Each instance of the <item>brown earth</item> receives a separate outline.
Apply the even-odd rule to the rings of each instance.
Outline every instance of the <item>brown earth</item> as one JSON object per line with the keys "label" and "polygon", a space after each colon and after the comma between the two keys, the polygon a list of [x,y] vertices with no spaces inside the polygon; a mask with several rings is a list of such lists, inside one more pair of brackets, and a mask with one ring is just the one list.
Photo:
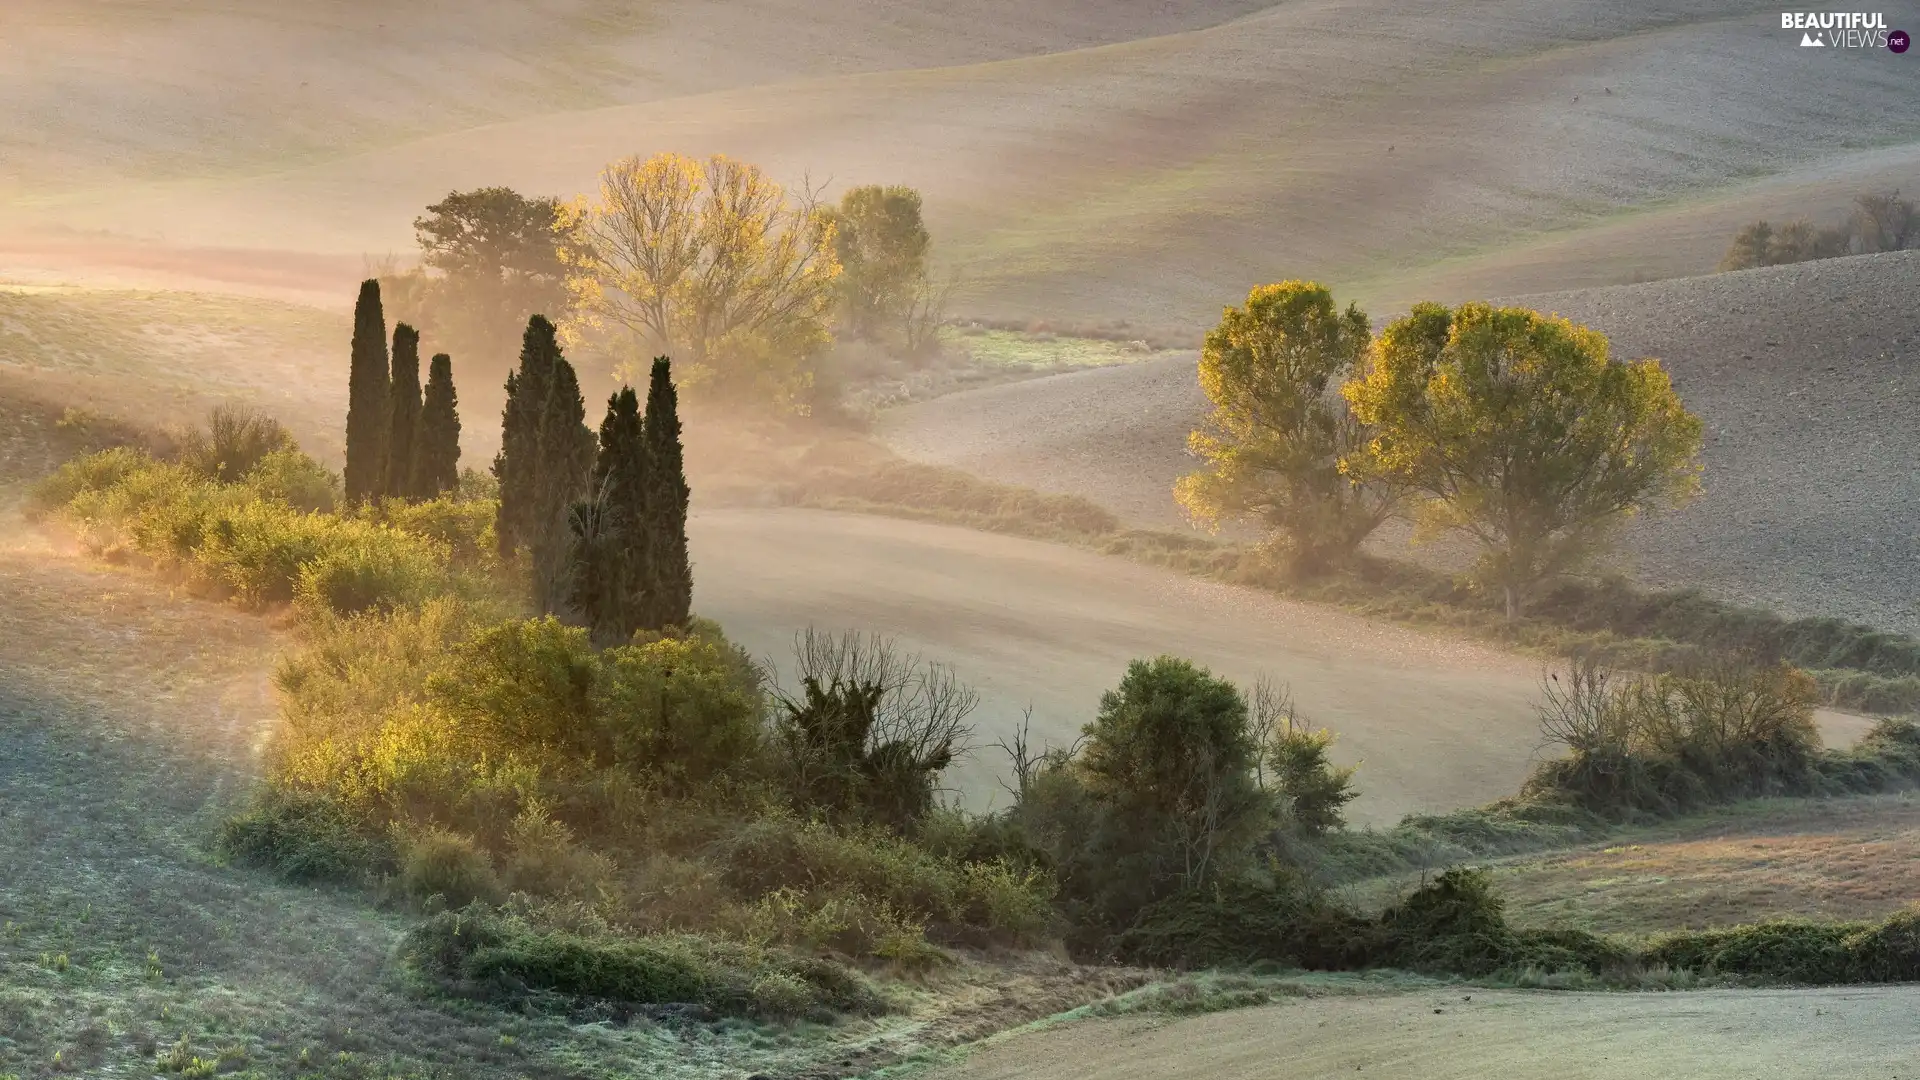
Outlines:
{"label": "brown earth", "polygon": [[[1168,653],[1192,659],[1246,687],[1262,676],[1289,685],[1304,718],[1337,731],[1336,759],[1360,764],[1355,820],[1389,825],[1405,813],[1477,805],[1515,792],[1538,752],[1538,663],[1472,643],[1066,547],[947,526],[816,510],[736,510],[698,512],[690,522],[698,609],[758,655],[782,665],[791,655],[792,634],[808,626],[880,632],[953,667],[981,693],[979,749],[952,777],[975,807],[997,798],[1007,759],[990,744],[1011,734],[1030,705],[1034,742],[1070,745],[1132,660]],[[1865,726],[1859,717],[1822,713],[1823,728],[1834,743],[1851,742]]]}
{"label": "brown earth", "polygon": [[[1585,322],[1611,335],[1617,356],[1657,355],[1667,364],[1686,403],[1706,421],[1704,496],[1682,510],[1634,524],[1626,536],[1621,564],[1650,585],[1703,587],[1716,595],[1800,615],[1834,615],[1896,630],[1920,632],[1912,570],[1920,561],[1920,475],[1904,464],[1920,456],[1920,429],[1911,422],[1912,403],[1920,400],[1920,252],[1902,252],[1570,293],[1524,296],[1515,301]],[[1193,466],[1183,444],[1206,410],[1190,356],[1059,376],[957,394],[897,410],[884,418],[883,435],[901,454],[1048,491],[1085,495],[1144,526],[1181,528],[1170,485]]]}
{"label": "brown earth", "polygon": [[1910,1078],[1920,1074],[1912,1053],[1912,1015],[1920,1005],[1920,986],[1785,991],[1716,990],[1681,993],[1586,993],[1482,990],[1460,987],[1366,997],[1330,996],[1181,1020],[1151,1017],[1080,1021],[1037,1033],[1012,1035],[977,1049],[962,1063],[928,1071],[929,1080],[1291,1080],[1360,1076],[1457,1080],[1499,1077],[1514,1080],[1642,1080],[1647,1077],[1684,1077],[1688,1080],[1825,1080],[1838,1076]]}
{"label": "brown earth", "polygon": [[602,164],[630,153],[728,151],[788,179],[910,183],[925,191],[942,258],[965,271],[965,313],[1198,327],[1253,282],[1291,276],[1321,277],[1381,306],[1421,295],[1528,291],[1664,277],[1708,269],[1743,219],[1836,214],[1854,194],[1920,180],[1920,112],[1906,60],[1881,50],[1800,50],[1771,7],[1748,0],[1643,3],[1459,0],[1410,6],[1385,0],[1131,2],[1041,13],[1007,0],[969,0],[912,11],[872,0],[805,6],[784,0],[451,4],[169,2],[167,19],[125,3],[28,0],[0,14],[0,211],[0,272],[23,278],[268,290],[347,302],[360,257],[413,251],[412,218],[447,190],[499,183],[562,196],[590,189]]}

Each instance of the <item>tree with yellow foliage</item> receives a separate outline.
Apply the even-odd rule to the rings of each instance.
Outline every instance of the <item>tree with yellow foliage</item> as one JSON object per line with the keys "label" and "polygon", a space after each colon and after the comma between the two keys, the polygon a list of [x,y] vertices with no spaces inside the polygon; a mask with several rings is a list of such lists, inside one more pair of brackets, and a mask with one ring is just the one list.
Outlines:
{"label": "tree with yellow foliage", "polygon": [[1403,483],[1426,498],[1418,514],[1425,532],[1450,531],[1467,534],[1483,548],[1482,579],[1503,593],[1509,620],[1520,611],[1530,590],[1549,577],[1575,569],[1596,551],[1623,520],[1642,510],[1681,503],[1698,492],[1702,423],[1686,410],[1657,359],[1623,362],[1610,357],[1608,340],[1597,331],[1527,309],[1468,303],[1454,309],[1427,302],[1388,326],[1375,341],[1364,374],[1343,388],[1353,413],[1374,432],[1355,463]]}
{"label": "tree with yellow foliage", "polygon": [[617,326],[638,337],[639,355],[672,354],[685,387],[735,397],[757,397],[805,412],[810,404],[815,361],[830,341],[830,322],[839,272],[832,225],[807,192],[791,193],[752,165],[717,155],[703,161],[665,152],[644,160],[636,156],[611,163],[601,174],[598,198],[572,206],[568,222],[580,240],[569,283],[582,311],[592,322]]}
{"label": "tree with yellow foliage", "polygon": [[1216,529],[1223,520],[1252,518],[1275,530],[1296,575],[1321,571],[1347,558],[1392,513],[1400,495],[1396,485],[1343,467],[1343,459],[1363,446],[1368,436],[1336,394],[1338,382],[1358,373],[1371,338],[1368,318],[1355,306],[1338,310],[1328,289],[1315,282],[1291,281],[1253,288],[1244,307],[1227,308],[1220,324],[1206,336],[1199,366],[1199,380],[1213,405],[1207,428],[1190,434],[1189,449],[1206,467],[1179,480],[1174,493],[1191,520]]}

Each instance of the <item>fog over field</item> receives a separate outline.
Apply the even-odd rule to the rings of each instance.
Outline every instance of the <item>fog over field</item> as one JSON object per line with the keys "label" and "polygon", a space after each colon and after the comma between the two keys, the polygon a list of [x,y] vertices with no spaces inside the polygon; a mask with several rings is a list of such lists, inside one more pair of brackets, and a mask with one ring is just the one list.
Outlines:
{"label": "fog over field", "polygon": [[0,1080],[80,1076],[756,1080],[1264,1077],[1906,1076],[1920,947],[1913,883],[1920,731],[1920,55],[1900,47],[1920,8],[1901,0],[1871,48],[1812,47],[1757,0],[408,0],[0,0]]}

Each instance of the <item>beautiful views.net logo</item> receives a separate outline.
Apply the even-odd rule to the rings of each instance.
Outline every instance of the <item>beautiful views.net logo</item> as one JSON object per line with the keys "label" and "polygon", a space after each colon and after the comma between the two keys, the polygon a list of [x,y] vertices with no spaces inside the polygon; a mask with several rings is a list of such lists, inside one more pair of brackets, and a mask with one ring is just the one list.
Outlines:
{"label": "beautiful views.net logo", "polygon": [[1895,52],[1904,52],[1909,38],[1904,31],[1890,30],[1882,13],[1850,12],[1830,12],[1786,12],[1781,14],[1781,28],[1802,31],[1801,47],[1888,48]]}

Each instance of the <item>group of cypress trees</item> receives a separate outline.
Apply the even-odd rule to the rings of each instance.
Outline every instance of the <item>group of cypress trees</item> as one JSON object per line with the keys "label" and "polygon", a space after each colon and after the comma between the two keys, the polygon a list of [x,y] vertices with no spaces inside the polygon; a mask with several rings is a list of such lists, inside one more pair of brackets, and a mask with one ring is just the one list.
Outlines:
{"label": "group of cypress trees", "polygon": [[424,398],[420,381],[419,333],[406,323],[396,325],[389,350],[378,280],[369,279],[362,284],[355,309],[346,436],[345,494],[351,503],[363,503],[387,496],[422,501],[453,489],[458,481],[460,423],[449,355],[443,353],[432,356]]}
{"label": "group of cypress trees", "polygon": [[523,549],[530,554],[534,604],[545,613],[567,609],[588,624],[596,641],[609,645],[629,640],[635,632],[686,625],[690,612],[692,584],[685,529],[689,492],[685,479],[676,394],[667,358],[654,360],[644,415],[634,389],[625,386],[610,398],[597,440],[587,426],[576,371],[563,355],[552,323],[537,314],[527,324],[518,368],[507,379],[501,450],[492,467],[501,487],[495,528],[503,558]]}

